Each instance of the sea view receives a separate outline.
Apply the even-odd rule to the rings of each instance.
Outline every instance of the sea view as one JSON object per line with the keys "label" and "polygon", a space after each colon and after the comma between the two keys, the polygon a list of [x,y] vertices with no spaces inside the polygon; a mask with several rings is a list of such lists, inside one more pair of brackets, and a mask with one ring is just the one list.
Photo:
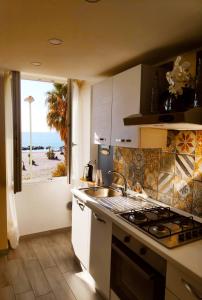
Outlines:
{"label": "sea view", "polygon": [[[35,146],[41,146],[45,148],[49,146],[54,150],[58,150],[58,149],[65,144],[63,143],[65,142],[61,141],[60,135],[56,132],[33,132],[32,135],[32,145]],[[22,135],[22,147],[28,147],[30,142],[30,136],[29,132],[23,132]]]}

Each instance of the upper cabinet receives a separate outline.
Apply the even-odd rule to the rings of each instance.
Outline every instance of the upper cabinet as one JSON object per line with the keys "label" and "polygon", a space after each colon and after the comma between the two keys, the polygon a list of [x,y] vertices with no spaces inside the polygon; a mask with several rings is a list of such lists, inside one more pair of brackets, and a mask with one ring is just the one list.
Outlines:
{"label": "upper cabinet", "polygon": [[152,82],[151,78],[152,74],[151,72],[152,68],[148,66],[138,65],[115,76],[93,86],[92,91],[92,133],[93,143],[111,145],[117,145],[127,147],[139,147],[139,127],[130,126],[124,126],[123,118],[131,114],[139,114],[141,110],[140,102],[145,99],[149,102],[152,94]]}
{"label": "upper cabinet", "polygon": [[138,66],[123,72],[113,77],[113,95],[112,118],[112,124],[111,145],[115,145],[133,147],[139,147],[139,129],[136,127],[126,127],[123,122],[123,118],[133,113],[140,113],[140,103],[141,81],[141,74],[142,66],[140,65]]}
{"label": "upper cabinet", "polygon": [[110,145],[111,141],[111,122],[112,100],[112,85],[113,81],[111,77],[109,79],[94,85],[92,89],[92,142],[95,144],[103,144]]}

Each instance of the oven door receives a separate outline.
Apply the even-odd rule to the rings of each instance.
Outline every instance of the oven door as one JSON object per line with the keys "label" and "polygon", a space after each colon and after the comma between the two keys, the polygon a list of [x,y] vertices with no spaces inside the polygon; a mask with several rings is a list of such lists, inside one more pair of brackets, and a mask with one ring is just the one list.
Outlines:
{"label": "oven door", "polygon": [[165,291],[165,278],[146,263],[137,255],[134,253],[121,242],[113,236],[112,252],[111,271],[111,288],[116,295],[122,300],[163,300]]}

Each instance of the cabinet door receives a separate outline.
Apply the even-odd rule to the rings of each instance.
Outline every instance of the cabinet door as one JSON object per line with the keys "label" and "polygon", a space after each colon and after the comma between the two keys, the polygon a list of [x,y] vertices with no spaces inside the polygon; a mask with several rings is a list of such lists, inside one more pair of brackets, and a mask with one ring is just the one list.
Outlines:
{"label": "cabinet door", "polygon": [[89,271],[90,244],[90,239],[91,217],[91,209],[90,209],[81,201],[75,197],[73,197],[72,216],[72,243],[74,251],[76,255],[84,267]]}
{"label": "cabinet door", "polygon": [[124,126],[123,119],[125,117],[132,114],[140,113],[140,100],[141,78],[141,71],[142,67],[140,65],[119,74],[113,77],[113,94],[112,117],[112,131],[111,144],[116,145],[130,147],[139,147],[139,130],[137,126]]}
{"label": "cabinet door", "polygon": [[96,283],[96,287],[105,298],[109,300],[110,288],[110,279],[111,257],[111,245],[112,229],[112,225],[111,221],[104,217],[99,213],[95,212],[92,212],[91,235],[90,261],[90,274],[94,279]]}
{"label": "cabinet door", "polygon": [[165,295],[165,300],[179,300],[179,298],[178,298],[167,289],[166,288]]}
{"label": "cabinet door", "polygon": [[202,289],[201,282],[197,282],[190,276],[186,276],[188,275],[183,273],[170,263],[167,264],[166,283],[166,287],[181,300],[191,300],[202,299]]}
{"label": "cabinet door", "polygon": [[95,144],[101,144],[110,145],[111,135],[111,120],[112,98],[112,78],[111,78],[104,81],[94,85],[92,88],[92,137],[93,141],[91,141]]}

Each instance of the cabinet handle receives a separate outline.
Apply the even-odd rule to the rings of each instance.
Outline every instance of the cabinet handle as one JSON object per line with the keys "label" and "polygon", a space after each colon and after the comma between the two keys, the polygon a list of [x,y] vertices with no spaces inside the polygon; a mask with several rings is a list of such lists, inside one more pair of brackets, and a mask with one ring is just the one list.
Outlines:
{"label": "cabinet handle", "polygon": [[105,224],[106,222],[106,221],[102,219],[95,213],[93,213],[93,215],[96,220]]}
{"label": "cabinet handle", "polygon": [[127,140],[123,139],[118,139],[118,138],[114,140],[119,143],[121,142],[125,142]]}
{"label": "cabinet handle", "polygon": [[197,300],[201,300],[202,298],[202,297],[199,296],[195,290],[187,281],[182,278],[181,280],[184,285],[186,289],[190,294],[190,295],[194,296]]}
{"label": "cabinet handle", "polygon": [[126,139],[126,143],[127,142],[129,143],[133,141],[130,139]]}
{"label": "cabinet handle", "polygon": [[106,141],[106,138],[99,138],[100,141]]}
{"label": "cabinet handle", "polygon": [[85,206],[85,205],[81,203],[77,200],[77,203],[82,211],[84,210]]}

